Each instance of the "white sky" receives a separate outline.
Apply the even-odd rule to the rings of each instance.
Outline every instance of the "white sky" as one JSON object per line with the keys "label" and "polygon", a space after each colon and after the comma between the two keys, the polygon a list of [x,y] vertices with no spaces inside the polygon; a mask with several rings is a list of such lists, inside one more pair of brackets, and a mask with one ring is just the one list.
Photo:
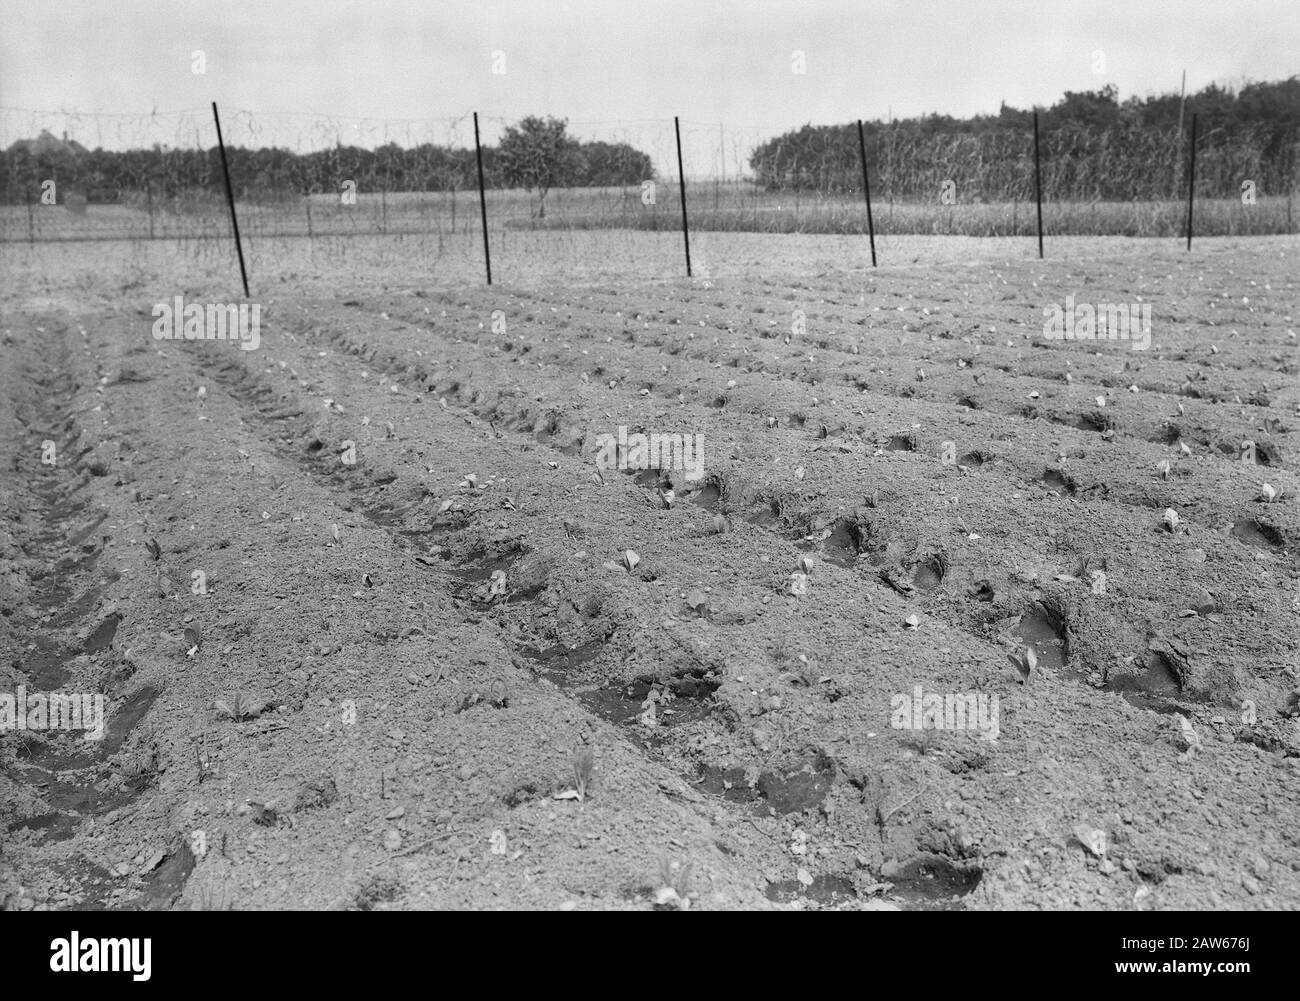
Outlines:
{"label": "white sky", "polygon": [[[0,106],[25,110],[0,114],[0,146],[46,126],[93,147],[193,142],[194,126],[210,130],[208,103],[220,104],[229,143],[315,148],[323,141],[473,141],[468,112],[480,111],[485,142],[496,141],[501,125],[532,113],[565,117],[578,138],[627,139],[649,152],[665,170],[672,155],[672,117],[682,116],[687,174],[716,172],[721,146],[730,173],[755,141],[799,126],[935,112],[960,116],[996,111],[1002,99],[1017,107],[1052,104],[1066,91],[1117,85],[1121,97],[1177,89],[1184,67],[1189,91],[1213,81],[1277,80],[1300,72],[1300,3],[1295,0],[1100,0],[1088,4],[1054,0],[721,0],[359,0],[0,0]],[[88,113],[148,114],[194,109],[186,139],[139,120],[89,119]],[[192,51],[206,52],[206,74],[191,72]],[[792,74],[792,51],[805,52],[807,73]],[[505,74],[492,73],[493,51],[505,53]],[[77,114],[32,117],[25,109]],[[1104,72],[1093,72],[1097,51],[1104,53]]]}

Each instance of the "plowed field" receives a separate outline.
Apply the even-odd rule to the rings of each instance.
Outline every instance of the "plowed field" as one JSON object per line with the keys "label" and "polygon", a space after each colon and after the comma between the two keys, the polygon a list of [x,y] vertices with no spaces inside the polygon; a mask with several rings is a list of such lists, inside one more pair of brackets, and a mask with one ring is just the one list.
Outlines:
{"label": "plowed field", "polygon": [[[650,908],[667,882],[694,908],[1294,908],[1300,905],[1300,482],[1298,476],[1300,244],[1294,237],[1201,240],[1192,254],[1161,240],[1055,240],[1042,262],[1020,241],[898,240],[867,270],[862,239],[705,234],[697,250],[705,277],[670,279],[676,245],[646,233],[571,267],[575,237],[540,233],[501,251],[497,285],[484,286],[470,252],[455,269],[392,246],[368,263],[296,248],[253,256],[261,345],[153,339],[155,302],[232,300],[231,261],[174,261],[114,244],[2,249],[0,693],[102,693],[108,720],[103,739],[14,726],[0,736],[0,897],[8,908]],[[1074,303],[1151,305],[1151,344],[1046,338],[1044,307]],[[695,436],[700,469],[600,466],[600,440],[642,434]],[[575,749],[595,762],[583,798],[573,796]],[[954,727],[954,701],[984,709]],[[925,716],[929,695],[948,696],[948,712]]]}

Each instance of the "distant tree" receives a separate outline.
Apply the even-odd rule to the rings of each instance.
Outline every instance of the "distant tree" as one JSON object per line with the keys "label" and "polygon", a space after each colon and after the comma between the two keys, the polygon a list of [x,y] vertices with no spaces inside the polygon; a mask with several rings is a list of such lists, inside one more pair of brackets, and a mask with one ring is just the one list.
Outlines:
{"label": "distant tree", "polygon": [[571,185],[580,179],[586,168],[578,142],[567,134],[567,120],[528,116],[517,125],[507,127],[497,151],[497,166],[507,184],[516,185],[527,191],[537,190],[539,197],[539,218],[545,218],[545,196],[551,188]]}
{"label": "distant tree", "polygon": [[1008,105],[1003,101],[1001,105],[993,127],[1011,129],[1027,130],[1032,127],[1033,115],[1031,111],[1017,109]]}
{"label": "distant tree", "polygon": [[580,150],[585,162],[585,169],[580,182],[585,186],[600,187],[636,184],[653,176],[652,159],[646,154],[624,143],[612,144],[598,141],[582,144]]}

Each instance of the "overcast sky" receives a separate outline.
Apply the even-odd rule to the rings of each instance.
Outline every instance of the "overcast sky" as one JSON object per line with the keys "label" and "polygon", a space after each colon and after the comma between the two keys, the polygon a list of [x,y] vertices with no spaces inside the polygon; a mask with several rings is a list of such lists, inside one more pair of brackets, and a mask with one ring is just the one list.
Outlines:
{"label": "overcast sky", "polygon": [[[332,141],[473,141],[467,113],[481,112],[484,141],[495,141],[503,124],[533,113],[565,117],[579,138],[627,139],[644,147],[665,170],[672,148],[672,116],[681,115],[688,174],[733,169],[753,142],[796,126],[937,112],[958,116],[1052,103],[1065,91],[1117,86],[1122,97],[1177,89],[1185,67],[1189,91],[1213,81],[1277,80],[1300,72],[1300,0],[1103,0],[1087,3],[1058,0],[752,0],[745,2],[602,0],[201,0],[0,0],[0,106],[24,110],[0,114],[0,145],[47,121],[26,111],[76,112],[43,125],[93,147],[190,142],[210,100],[222,106],[229,142],[315,147]],[[90,119],[89,113],[146,114],[196,109],[179,137],[173,123],[151,126],[140,119]],[[193,51],[205,53],[205,73],[194,73]]]}

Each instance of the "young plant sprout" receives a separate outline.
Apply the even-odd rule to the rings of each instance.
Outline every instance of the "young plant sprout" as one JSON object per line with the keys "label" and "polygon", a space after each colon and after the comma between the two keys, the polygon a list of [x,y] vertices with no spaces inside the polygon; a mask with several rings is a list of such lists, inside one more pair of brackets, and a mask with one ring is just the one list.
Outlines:
{"label": "young plant sprout", "polygon": [[585,801],[590,781],[594,763],[594,755],[591,749],[587,747],[582,747],[575,751],[573,766],[573,771],[575,787],[579,794],[580,801]]}
{"label": "young plant sprout", "polygon": [[660,859],[659,886],[655,891],[653,900],[656,908],[682,910],[687,910],[691,904],[689,887],[692,863],[669,862],[666,856]]}
{"label": "young plant sprout", "polygon": [[580,746],[575,749],[572,761],[572,779],[574,788],[555,793],[554,799],[577,799],[580,803],[584,803],[589,788],[594,762],[594,752],[588,747]]}

